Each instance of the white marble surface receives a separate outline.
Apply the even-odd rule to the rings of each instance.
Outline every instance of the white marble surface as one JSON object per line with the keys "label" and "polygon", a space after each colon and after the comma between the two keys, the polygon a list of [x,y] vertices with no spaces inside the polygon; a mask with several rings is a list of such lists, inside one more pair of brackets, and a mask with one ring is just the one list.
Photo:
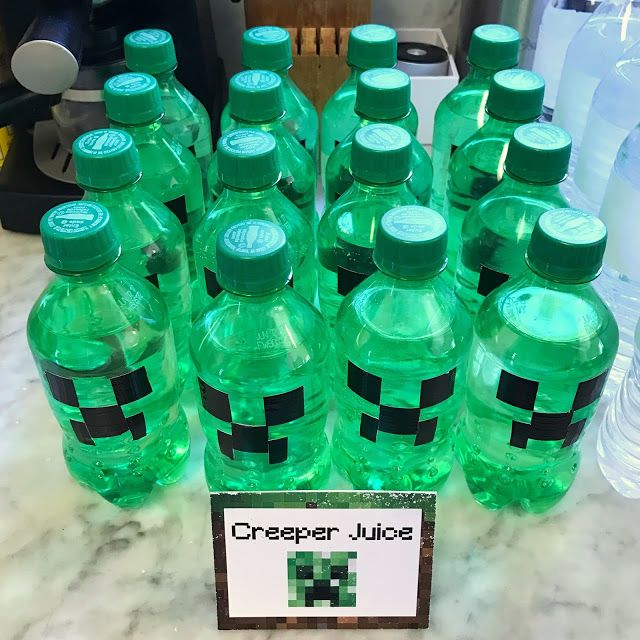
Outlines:
{"label": "white marble surface", "polygon": [[[202,438],[194,423],[194,450],[186,478],[179,485],[160,491],[146,508],[131,512],[120,511],[71,481],[62,462],[58,429],[48,409],[26,344],[24,327],[29,308],[46,280],[39,239],[0,231],[0,439],[0,638],[7,640],[119,640],[131,638],[204,640],[217,637],[208,500],[201,464]],[[584,442],[584,462],[574,487],[558,508],[543,516],[526,516],[514,511],[490,513],[473,502],[458,468],[439,497],[430,631],[381,631],[379,637],[440,640],[637,640],[640,636],[640,527],[640,502],[626,501],[611,490],[596,468],[593,429]],[[237,638],[321,637],[322,632],[234,632]],[[364,632],[325,632],[322,637],[364,638]]]}

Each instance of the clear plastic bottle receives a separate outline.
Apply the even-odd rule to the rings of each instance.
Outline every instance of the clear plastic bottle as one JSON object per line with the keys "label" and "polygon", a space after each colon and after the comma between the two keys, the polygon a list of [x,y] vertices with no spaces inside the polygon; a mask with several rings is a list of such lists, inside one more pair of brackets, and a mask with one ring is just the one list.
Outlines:
{"label": "clear plastic bottle", "polygon": [[533,72],[517,69],[510,69],[496,73],[491,81],[486,109],[488,117],[486,123],[455,151],[451,159],[443,214],[449,227],[447,277],[451,279],[455,272],[463,221],[469,209],[473,206],[502,180],[508,145],[514,131],[521,125],[538,119],[541,113],[544,91],[544,80]]}
{"label": "clear plastic bottle", "polygon": [[[286,114],[283,120],[285,126],[308,152],[316,164],[318,160],[319,124],[318,114],[314,106],[288,74],[293,64],[291,39],[288,31],[278,26],[258,26],[246,30],[243,35],[242,46],[242,65],[248,69],[263,69],[277,73],[282,81]],[[221,116],[221,129],[224,134],[232,127],[232,119],[229,113],[229,106],[226,105]]]}
{"label": "clear plastic bottle", "polygon": [[280,178],[276,141],[272,135],[264,131],[247,129],[234,129],[221,137],[217,144],[217,164],[219,181],[224,185],[224,190],[199,227],[194,240],[194,250],[198,277],[195,291],[194,310],[198,312],[222,292],[217,280],[216,248],[218,236],[223,229],[236,222],[251,219],[266,220],[278,224],[285,232],[293,265],[292,287],[310,302],[314,303],[316,291],[313,232],[309,223],[303,217],[299,209],[278,190],[277,185]]}
{"label": "clear plastic bottle", "polygon": [[411,118],[411,82],[408,74],[396,69],[374,69],[363,72],[358,79],[355,111],[359,118],[358,123],[354,129],[331,153],[326,165],[324,189],[325,205],[329,206],[349,188],[353,182],[351,171],[351,148],[355,132],[360,128],[372,123],[383,122],[402,127],[412,135],[412,158],[411,169],[412,173],[409,184],[411,190],[422,204],[428,204],[430,199],[433,170],[431,160],[426,150],[415,137],[416,131],[412,128],[414,123]]}
{"label": "clear plastic bottle", "polygon": [[[397,35],[393,29],[384,25],[366,24],[354,27],[349,34],[347,54],[347,63],[350,68],[349,76],[328,100],[324,106],[321,116],[321,170],[324,183],[324,172],[327,160],[333,149],[358,125],[358,117],[354,112],[358,78],[363,71],[375,68],[393,68],[397,62]],[[415,123],[415,130],[417,130],[417,113],[413,110],[411,117]]]}
{"label": "clear plastic bottle", "polygon": [[630,365],[633,352],[635,324],[640,313],[640,264],[638,258],[637,240],[640,236],[640,124],[628,136],[620,148],[610,176],[600,212],[600,217],[608,227],[608,240],[603,272],[596,282],[596,288],[612,309],[620,329],[620,342],[618,352],[611,375],[611,385],[618,386]]}
{"label": "clear plastic bottle", "polygon": [[107,114],[111,127],[124,130],[130,134],[139,152],[143,174],[139,185],[171,209],[183,226],[186,238],[191,278],[195,279],[195,266],[193,260],[192,243],[193,235],[204,214],[204,202],[201,176],[199,166],[193,154],[170,135],[161,123],[164,110],[157,81],[151,75],[140,73],[127,73],[114,76],[105,83],[104,94]]}
{"label": "clear plastic bottle", "polygon": [[632,363],[607,410],[599,431],[597,445],[598,463],[603,474],[616,491],[625,497],[636,499],[640,498],[640,335],[640,321],[635,330],[635,350]]}
{"label": "clear plastic bottle", "polygon": [[568,47],[560,79],[553,118],[553,123],[567,130],[573,139],[572,166],[579,152],[593,97],[598,85],[625,50],[634,44],[640,37],[640,3],[634,0],[607,0],[602,2],[592,15],[576,34]]}
{"label": "clear plastic bottle", "polygon": [[174,44],[171,34],[161,29],[142,29],[128,34],[123,41],[127,68],[134,72],[143,72],[154,76],[158,82],[164,108],[163,125],[171,135],[194,154],[200,166],[203,184],[203,194],[208,194],[207,176],[208,168],[213,153],[210,116],[200,101],[176,79],[175,70],[178,65]]}
{"label": "clear plastic bottle", "polygon": [[333,328],[338,309],[345,296],[358,284],[376,270],[372,258],[377,227],[384,213],[395,207],[419,203],[408,185],[411,160],[411,136],[406,130],[394,125],[380,123],[368,125],[358,130],[353,138],[351,167],[355,183],[323,214],[318,229],[318,287],[320,307],[324,316]]}
{"label": "clear plastic bottle", "polygon": [[[318,219],[315,207],[316,177],[315,164],[309,155],[284,125],[284,118],[286,114],[282,81],[278,75],[270,71],[250,70],[235,74],[231,79],[229,86],[229,113],[232,119],[231,129],[249,129],[265,131],[273,135],[277,144],[281,177],[278,183],[279,190],[298,207],[309,224],[315,229]],[[217,159],[215,153],[209,169],[209,182],[212,186],[212,195],[213,203],[220,196],[223,187],[218,178]]]}
{"label": "clear plastic bottle", "polygon": [[579,466],[581,438],[596,410],[618,344],[618,331],[614,317],[590,284],[601,269],[606,240],[606,228],[600,220],[584,212],[570,209],[561,209],[543,213],[537,221],[528,247],[526,272],[498,288],[486,298],[476,317],[467,367],[465,410],[456,446],[456,454],[463,468],[468,486],[477,501],[492,510],[515,504],[532,513],[544,512],[561,499],[573,483]]}
{"label": "clear plastic bottle", "polygon": [[33,306],[27,324],[28,341],[51,408],[62,430],[62,450],[69,472],[79,482],[120,507],[137,507],[145,501],[156,484],[168,484],[177,481],[181,475],[189,453],[190,441],[187,422],[179,401],[181,391],[168,311],[163,299],[155,287],[119,264],[120,247],[105,208],[97,203],[82,201],[62,204],[52,209],[43,217],[40,227],[47,266],[55,275]]}
{"label": "clear plastic bottle", "polygon": [[595,91],[573,177],[567,183],[565,194],[571,205],[598,214],[606,189],[608,180],[619,149],[627,136],[640,120],[640,52],[640,42],[628,50],[603,79]]}
{"label": "clear plastic bottle", "polygon": [[329,348],[328,330],[319,312],[287,284],[292,274],[284,232],[275,224],[260,219],[234,223],[218,235],[217,246],[218,279],[224,292],[213,301],[195,321],[191,341],[191,351],[199,380],[201,403],[198,408],[207,443],[205,454],[205,472],[210,490],[283,490],[317,488],[327,476],[330,464],[328,443],[325,432],[327,413],[327,356]]}
{"label": "clear plastic bottle", "polygon": [[501,183],[469,210],[462,225],[460,250],[457,262],[455,290],[457,296],[471,315],[475,315],[486,296],[498,286],[526,269],[524,258],[531,234],[538,217],[546,211],[568,207],[560,191],[560,184],[566,178],[571,150],[571,138],[565,131],[553,125],[540,123],[529,123],[516,129],[509,144],[505,165],[505,174]]}
{"label": "clear plastic bottle", "polygon": [[431,490],[442,485],[449,475],[453,461],[454,435],[461,407],[464,376],[463,365],[469,340],[470,324],[467,315],[440,276],[446,265],[446,223],[439,213],[423,207],[406,206],[393,209],[384,215],[378,227],[373,259],[379,270],[354,289],[344,300],[337,317],[335,331],[337,367],[334,377],[338,416],[333,438],[333,459],[357,489],[388,490]]}
{"label": "clear plastic bottle", "polygon": [[434,173],[432,190],[431,205],[435,210],[441,212],[444,206],[450,159],[454,151],[473,135],[486,122],[486,113],[485,109],[491,80],[497,71],[511,68],[517,66],[520,46],[520,36],[516,30],[508,26],[496,24],[488,24],[477,27],[472,34],[468,54],[469,73],[441,102],[435,115],[432,152]]}
{"label": "clear plastic bottle", "polygon": [[139,185],[142,173],[139,155],[129,133],[112,129],[100,129],[83,134],[73,143],[73,156],[78,184],[85,192],[84,198],[102,205],[110,212],[110,223],[121,245],[119,264],[146,279],[159,289],[167,305],[171,321],[181,377],[184,382],[190,367],[189,338],[191,323],[191,290],[184,232],[180,223],[167,207],[144,191]]}

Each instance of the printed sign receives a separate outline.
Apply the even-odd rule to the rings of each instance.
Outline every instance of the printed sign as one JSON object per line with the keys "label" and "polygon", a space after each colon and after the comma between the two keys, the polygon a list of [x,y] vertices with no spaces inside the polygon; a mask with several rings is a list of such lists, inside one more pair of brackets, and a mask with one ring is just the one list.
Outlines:
{"label": "printed sign", "polygon": [[350,628],[423,628],[428,627],[436,494],[427,492],[317,491],[293,491],[289,492],[223,492],[210,494],[219,629]]}

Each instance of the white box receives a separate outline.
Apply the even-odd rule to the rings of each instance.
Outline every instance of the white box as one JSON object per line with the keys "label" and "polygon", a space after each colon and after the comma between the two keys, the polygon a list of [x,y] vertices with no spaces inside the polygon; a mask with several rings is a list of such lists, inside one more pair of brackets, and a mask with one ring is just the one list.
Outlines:
{"label": "white box", "polygon": [[455,63],[441,29],[437,28],[397,28],[398,42],[419,42],[436,45],[446,50],[449,58],[448,76],[411,76],[412,101],[418,111],[419,125],[417,137],[422,145],[431,145],[433,140],[434,121],[436,109],[441,101],[459,82],[459,74]]}

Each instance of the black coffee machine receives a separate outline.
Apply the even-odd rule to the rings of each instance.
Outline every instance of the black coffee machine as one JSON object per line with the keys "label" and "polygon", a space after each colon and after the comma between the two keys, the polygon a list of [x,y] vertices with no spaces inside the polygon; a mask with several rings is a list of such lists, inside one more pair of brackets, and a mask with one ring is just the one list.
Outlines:
{"label": "black coffee machine", "polygon": [[0,127],[12,125],[13,141],[0,172],[0,222],[5,229],[36,234],[40,218],[50,206],[79,197],[81,193],[74,181],[75,173],[70,151],[73,140],[84,131],[107,125],[101,88],[107,78],[125,70],[122,40],[129,31],[145,27],[164,28],[173,35],[179,62],[177,76],[198,98],[210,113],[215,141],[218,135],[219,114],[226,100],[226,85],[222,61],[218,56],[209,0],[28,0],[0,4],[0,27],[10,54],[14,79],[0,87]]}

